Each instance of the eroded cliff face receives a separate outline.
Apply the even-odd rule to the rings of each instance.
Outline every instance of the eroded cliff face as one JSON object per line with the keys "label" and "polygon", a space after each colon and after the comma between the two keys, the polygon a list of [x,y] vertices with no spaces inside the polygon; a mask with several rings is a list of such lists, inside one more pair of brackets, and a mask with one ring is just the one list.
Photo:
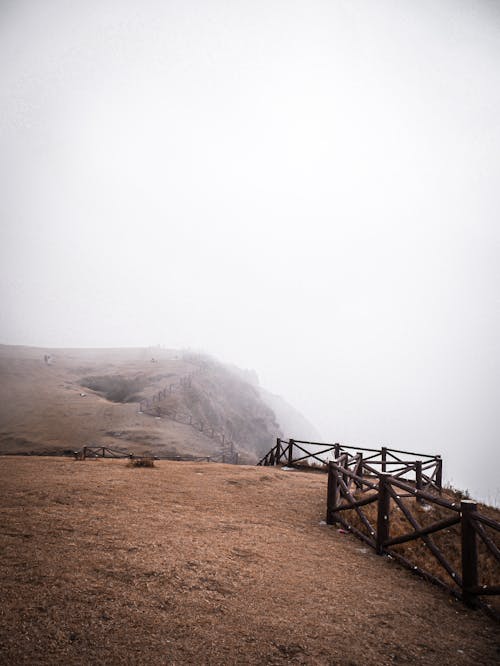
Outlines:
{"label": "eroded cliff face", "polygon": [[204,421],[208,427],[224,432],[226,437],[235,442],[238,447],[258,457],[272,446],[276,437],[282,434],[280,427],[273,410],[262,398],[259,387],[248,381],[244,374],[209,357],[204,357],[200,362],[200,371],[194,374],[190,383],[179,396],[180,405],[191,412],[194,419]]}

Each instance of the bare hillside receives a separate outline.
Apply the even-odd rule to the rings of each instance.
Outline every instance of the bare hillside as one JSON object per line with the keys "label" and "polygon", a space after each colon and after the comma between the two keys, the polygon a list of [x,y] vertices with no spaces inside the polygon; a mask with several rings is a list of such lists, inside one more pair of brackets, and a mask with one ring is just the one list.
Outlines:
{"label": "bare hillside", "polygon": [[[226,438],[234,441],[244,462],[253,462],[272,445],[274,440],[282,431],[273,411],[262,399],[258,388],[236,371],[208,357],[161,349],[68,349],[52,350],[23,347],[0,346],[0,453],[50,452],[77,449],[86,444],[102,445],[156,454],[174,454],[214,455],[221,445],[213,439],[213,431],[223,432]],[[139,405],[141,400],[154,399],[164,387],[172,387],[168,394],[155,402],[155,409],[142,414]],[[175,414],[188,414],[193,426],[176,420]],[[203,432],[193,425],[199,421],[204,424]]]}

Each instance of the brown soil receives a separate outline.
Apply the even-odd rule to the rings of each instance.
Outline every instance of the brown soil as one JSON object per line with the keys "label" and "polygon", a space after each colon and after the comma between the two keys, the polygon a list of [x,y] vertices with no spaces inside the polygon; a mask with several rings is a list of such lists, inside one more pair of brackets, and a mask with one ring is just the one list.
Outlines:
{"label": "brown soil", "polygon": [[475,612],[385,558],[378,557],[353,537],[321,524],[325,509],[326,475],[275,469],[161,461],[152,469],[130,468],[124,460],[75,461],[55,458],[0,458],[0,570],[2,603],[0,607],[0,664],[393,664],[497,664],[500,657],[500,628],[481,612]]}

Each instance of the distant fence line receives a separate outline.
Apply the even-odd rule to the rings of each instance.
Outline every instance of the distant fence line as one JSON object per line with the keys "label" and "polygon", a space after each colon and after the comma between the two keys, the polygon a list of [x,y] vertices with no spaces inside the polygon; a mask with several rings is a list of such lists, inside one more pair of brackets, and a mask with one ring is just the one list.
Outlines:
{"label": "distant fence line", "polygon": [[[463,601],[470,607],[483,607],[496,617],[500,617],[500,609],[487,604],[483,599],[500,595],[500,548],[500,523],[479,511],[476,502],[466,499],[454,502],[442,495],[442,461],[441,456],[410,452],[384,447],[377,449],[320,443],[278,439],[276,445],[257,463],[264,466],[281,465],[294,466],[311,465],[328,472],[326,524],[338,524],[359,538],[381,555],[389,555],[408,568],[444,588]],[[426,551],[408,550],[402,546],[416,541],[424,546]],[[429,522],[424,519],[433,506],[440,519]]]}
{"label": "distant fence line", "polygon": [[82,460],[102,458],[123,459],[131,459],[129,460],[148,458],[156,460],[185,461],[200,462],[204,461],[209,462],[231,462],[226,460],[223,452],[210,456],[196,456],[187,454],[182,456],[176,454],[160,455],[139,454],[103,446],[84,446],[80,450],[72,453],[76,460]]}
{"label": "distant fence line", "polygon": [[221,448],[220,458],[225,462],[238,465],[239,459],[238,445],[228,437],[224,430],[219,431],[201,420],[196,420],[190,413],[177,409],[169,409],[160,404],[167,396],[191,387],[193,378],[203,372],[207,366],[207,362],[200,356],[193,354],[184,356],[185,361],[198,365],[198,369],[183,376],[176,382],[170,383],[150,398],[141,400],[139,404],[139,411],[145,414],[156,417],[165,416],[170,419],[191,427],[219,444]]}

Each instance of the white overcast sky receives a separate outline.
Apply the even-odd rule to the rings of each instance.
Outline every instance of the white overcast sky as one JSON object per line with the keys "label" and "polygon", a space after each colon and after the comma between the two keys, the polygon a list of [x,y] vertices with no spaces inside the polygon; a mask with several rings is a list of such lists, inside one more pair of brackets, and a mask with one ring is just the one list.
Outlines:
{"label": "white overcast sky", "polygon": [[[500,350],[500,1],[446,0],[211,1],[0,0],[0,99],[1,343],[46,346],[140,346],[195,347],[258,372],[262,385],[288,399],[315,423],[326,439],[368,445],[384,444],[444,454],[448,479],[499,502]],[[480,471],[468,467],[469,454]]]}

